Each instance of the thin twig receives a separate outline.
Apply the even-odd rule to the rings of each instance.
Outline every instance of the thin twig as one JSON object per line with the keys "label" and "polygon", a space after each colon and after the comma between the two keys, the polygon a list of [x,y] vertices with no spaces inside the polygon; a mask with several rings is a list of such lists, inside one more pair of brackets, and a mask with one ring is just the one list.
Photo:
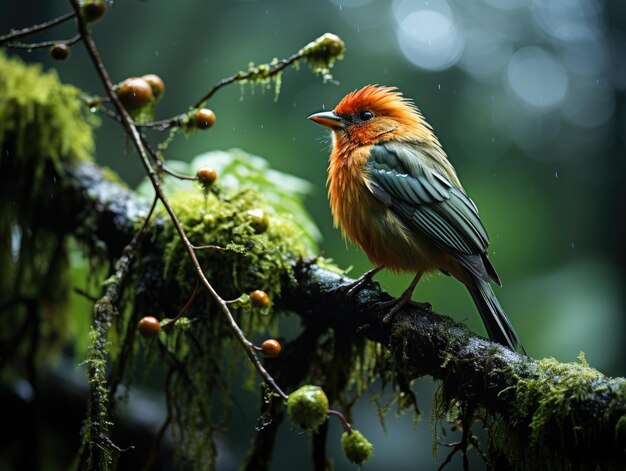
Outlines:
{"label": "thin twig", "polygon": [[[217,91],[224,87],[233,83],[249,79],[258,73],[256,70],[250,70],[246,72],[241,71],[228,77],[224,78],[219,81],[198,100],[192,107],[195,109],[201,108]],[[182,122],[189,112],[186,112],[170,118],[163,120],[148,122],[137,124],[138,127],[151,128],[155,128],[161,131],[176,126],[180,126]],[[280,61],[270,66],[265,77],[273,77],[289,66],[303,57],[302,52],[300,51],[287,58]]]}
{"label": "thin twig", "polygon": [[170,328],[183,316],[184,316],[195,300],[198,294],[198,289],[199,285],[197,281],[193,291],[190,297],[187,302],[177,315],[172,319],[163,325],[162,327],[165,331]]}
{"label": "thin twig", "polygon": [[69,39],[61,40],[52,40],[35,43],[9,42],[6,45],[6,47],[17,49],[32,49],[45,48],[50,47],[57,44],[64,44],[70,46],[79,42],[81,38],[80,34],[79,34]]}
{"label": "thin twig", "polygon": [[76,16],[78,11],[72,11],[48,21],[40,24],[31,26],[18,30],[14,30],[0,37],[0,46],[7,42],[39,32],[51,28],[68,20]]}
{"label": "thin twig", "polygon": [[329,409],[326,413],[330,416],[335,416],[339,418],[345,430],[350,433],[352,432],[352,428],[350,424],[342,413],[336,410]]}
{"label": "thin twig", "polygon": [[172,170],[165,165],[164,162],[157,152],[150,146],[145,136],[141,134],[142,143],[148,151],[159,170],[181,180],[195,181],[198,179],[194,176],[184,175]]}
{"label": "thin twig", "polygon": [[215,245],[209,245],[195,246],[196,245],[192,246],[192,248],[197,251],[206,250],[213,250],[231,252],[232,250],[230,249]]}
{"label": "thin twig", "polygon": [[[123,125],[130,137],[137,151],[146,172],[155,190],[157,196],[161,201],[173,224],[187,252],[197,276],[215,301],[225,317],[231,329],[243,347],[249,359],[262,377],[280,396],[284,401],[289,397],[283,392],[274,379],[263,366],[255,352],[253,345],[247,338],[235,320],[226,303],[218,294],[206,277],[193,248],[184,230],[170,204],[161,186],[158,174],[151,166],[149,156],[142,142],[140,134],[134,122],[115,93],[107,71],[102,62],[98,50],[84,21],[80,18],[78,22],[80,32],[89,55],[108,95],[121,118]],[[70,0],[76,12],[80,12],[80,6],[78,0]]]}

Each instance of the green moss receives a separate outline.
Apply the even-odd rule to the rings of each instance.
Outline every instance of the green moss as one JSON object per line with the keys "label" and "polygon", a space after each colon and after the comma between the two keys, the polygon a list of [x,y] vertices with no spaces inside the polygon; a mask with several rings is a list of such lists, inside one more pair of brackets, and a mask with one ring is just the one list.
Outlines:
{"label": "green moss", "polygon": [[604,377],[600,372],[581,363],[560,363],[554,358],[540,360],[529,366],[524,366],[524,369],[530,368],[534,370],[530,376],[532,379],[518,381],[516,388],[517,407],[524,416],[532,416],[530,423],[530,439],[532,444],[538,444],[550,433],[550,429],[554,427],[560,429],[571,428],[573,423],[575,432],[584,433],[575,426],[575,421],[571,414],[573,403],[582,401],[589,395],[594,393],[596,382]]}
{"label": "green moss", "polygon": [[[53,214],[58,201],[52,198],[65,183],[54,179],[49,175],[64,175],[64,166],[79,160],[88,160],[93,149],[92,122],[84,113],[79,89],[61,84],[55,71],[44,72],[40,65],[27,65],[21,59],[8,57],[0,49],[0,267],[0,298],[11,301],[0,317],[0,337],[13,332],[21,325],[37,330],[39,335],[38,348],[39,358],[54,359],[51,353],[61,346],[68,335],[68,301],[70,284],[66,234],[61,234],[50,229],[49,215]],[[26,356],[28,352],[17,352],[17,356]]]}
{"label": "green moss", "polygon": [[287,408],[290,419],[296,424],[303,429],[310,432],[314,431],[327,420],[327,413],[329,406],[329,402],[327,396],[320,387],[311,385],[305,385],[290,394],[287,403]]}
{"label": "green moss", "polygon": [[[580,363],[561,363],[551,357],[533,362],[524,362],[514,367],[514,374],[520,379],[501,394],[514,393],[513,411],[507,422],[499,421],[494,434],[498,447],[505,455],[510,463],[519,463],[519,469],[531,469],[540,464],[546,469],[571,469],[578,465],[585,466],[604,462],[612,464],[613,456],[596,456],[596,450],[603,445],[599,440],[607,426],[615,419],[615,411],[622,410],[626,401],[626,388],[622,380],[611,380],[598,371],[588,366],[583,353],[579,357]],[[611,399],[606,408],[600,410],[596,404],[600,392],[605,392]],[[622,418],[617,418],[614,437],[619,442],[623,425]]]}
{"label": "green moss", "polygon": [[0,118],[0,148],[4,154],[6,145],[11,145],[13,158],[20,159],[90,159],[93,150],[92,126],[96,118],[85,116],[80,90],[72,86],[62,85],[54,71],[43,72],[40,65],[27,65],[17,58],[8,58],[0,49]]}
{"label": "green moss", "polygon": [[359,465],[371,459],[374,449],[372,444],[357,430],[354,429],[350,432],[347,431],[342,434],[341,442],[344,453],[347,459],[351,462]]}
{"label": "green moss", "polygon": [[343,59],[345,51],[345,43],[337,36],[331,33],[326,33],[308,44],[298,52],[310,65],[313,72],[323,77],[324,81],[332,80],[331,69],[336,61]]}

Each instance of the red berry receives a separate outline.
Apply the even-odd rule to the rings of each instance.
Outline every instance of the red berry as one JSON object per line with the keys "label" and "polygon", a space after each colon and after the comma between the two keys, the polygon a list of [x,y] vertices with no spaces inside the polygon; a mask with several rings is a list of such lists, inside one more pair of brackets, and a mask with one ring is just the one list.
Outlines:
{"label": "red berry", "polygon": [[125,80],[116,87],[116,92],[120,100],[124,105],[125,107],[133,109],[141,108],[153,100],[153,94],[151,86],[142,78],[132,77]]}
{"label": "red berry", "polygon": [[138,325],[138,329],[141,334],[146,337],[154,336],[158,334],[160,330],[160,323],[155,317],[151,316],[145,316],[139,321]]}
{"label": "red berry", "polygon": [[55,60],[60,61],[64,61],[70,57],[71,53],[70,47],[66,44],[62,43],[58,43],[51,46],[50,51],[51,57]]}
{"label": "red berry", "polygon": [[216,120],[215,114],[212,110],[208,109],[199,109],[193,116],[193,124],[196,128],[201,129],[207,129],[213,126]]}
{"label": "red berry", "polygon": [[282,349],[281,344],[277,340],[273,339],[267,339],[262,343],[261,347],[261,351],[264,356],[268,358],[272,358],[277,357],[280,353]]}
{"label": "red berry", "polygon": [[267,307],[270,303],[270,299],[266,292],[259,290],[254,291],[249,294],[251,301],[254,306],[262,308]]}

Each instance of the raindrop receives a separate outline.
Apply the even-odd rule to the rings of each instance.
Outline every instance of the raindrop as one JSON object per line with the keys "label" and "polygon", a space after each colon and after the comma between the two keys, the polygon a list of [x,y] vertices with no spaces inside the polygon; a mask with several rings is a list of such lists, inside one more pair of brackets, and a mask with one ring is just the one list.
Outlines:
{"label": "raindrop", "polygon": [[575,245],[573,241],[571,244],[571,248],[574,249],[575,247]]}
{"label": "raindrop", "polygon": [[255,430],[258,432],[263,430],[264,429],[272,423],[272,418],[270,414],[266,413],[265,413],[259,417],[255,426]]}
{"label": "raindrop", "polygon": [[558,172],[555,172],[554,175],[557,180],[558,178]]}
{"label": "raindrop", "polygon": [[438,84],[438,90],[441,90],[441,84]]}

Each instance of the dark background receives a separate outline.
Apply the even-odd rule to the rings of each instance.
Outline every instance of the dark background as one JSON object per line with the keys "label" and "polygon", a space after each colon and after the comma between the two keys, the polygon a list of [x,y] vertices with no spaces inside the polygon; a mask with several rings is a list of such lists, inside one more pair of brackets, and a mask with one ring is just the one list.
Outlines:
{"label": "dark background", "polygon": [[[332,71],[338,84],[325,84],[306,70],[286,70],[278,100],[270,90],[235,85],[220,91],[210,103],[218,122],[210,131],[176,139],[169,149],[168,159],[188,160],[205,151],[238,147],[268,159],[274,168],[308,179],[316,187],[307,204],[324,237],[318,245],[324,254],[356,276],[371,267],[365,256],[334,229],[324,189],[329,143],[326,131],[305,119],[312,112],[331,108],[348,92],[369,83],[393,85],[414,99],[434,128],[466,188],[478,206],[491,237],[490,256],[505,285],[496,292],[531,356],[571,361],[583,350],[591,365],[610,375],[626,375],[624,304],[625,167],[626,3],[585,0],[455,0],[328,0],[311,2],[284,0],[210,2],[198,0],[118,1],[92,29],[113,81],[153,72],[165,80],[166,92],[156,116],[166,118],[185,110],[219,79],[247,67],[249,62],[261,63],[288,56],[325,31],[339,35],[347,45],[346,57]],[[432,469],[431,432],[427,417],[433,386],[427,379],[415,386],[425,416],[414,431],[409,416],[387,418],[388,434],[382,431],[372,405],[366,399],[357,406],[356,424],[376,446],[375,459],[366,469]],[[430,301],[438,312],[447,313],[484,334],[479,316],[461,284],[436,274],[419,285],[414,298]],[[120,126],[104,118],[96,137],[98,161],[113,168],[133,186],[143,177],[139,161],[127,150]],[[65,1],[0,1],[0,32],[41,22],[70,9]],[[80,43],[67,63],[53,63],[45,50],[21,54],[29,61],[42,62],[57,69],[62,79],[96,95],[103,92]],[[252,404],[226,437],[220,467],[230,470],[238,462],[254,430],[256,394],[242,392],[238,401]],[[289,469],[294,460],[308,467],[308,438],[284,428],[275,469]],[[386,289],[399,295],[411,278],[385,273],[377,277]],[[330,448],[338,469],[351,469],[340,456],[338,426],[330,432]],[[75,33],[70,23],[53,34],[41,34],[37,39],[68,38]],[[161,412],[158,407],[151,412],[156,423]]]}

